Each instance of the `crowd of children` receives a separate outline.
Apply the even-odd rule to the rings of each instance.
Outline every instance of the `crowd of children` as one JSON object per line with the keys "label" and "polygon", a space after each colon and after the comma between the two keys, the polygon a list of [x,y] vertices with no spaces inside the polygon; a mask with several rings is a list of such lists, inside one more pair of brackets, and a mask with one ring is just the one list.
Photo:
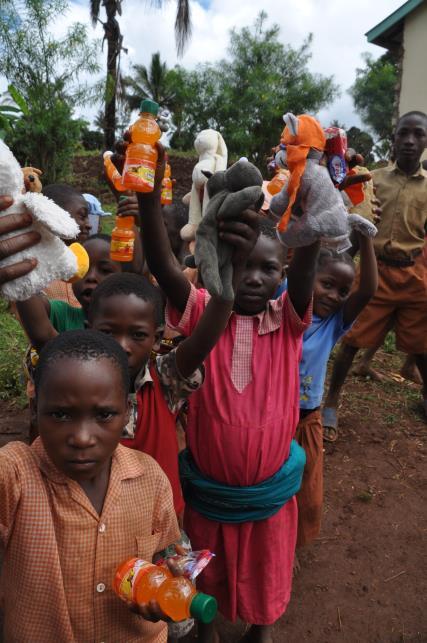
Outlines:
{"label": "crowd of children", "polygon": [[[168,633],[166,618],[154,600],[132,612],[112,591],[113,570],[125,559],[135,556],[148,560],[171,544],[179,545],[185,531],[194,549],[210,549],[216,556],[197,581],[203,591],[216,597],[222,615],[233,622],[238,616],[248,624],[244,642],[272,643],[272,626],[285,611],[290,598],[296,549],[314,541],[320,532],[323,496],[323,439],[336,440],[339,393],[357,349],[377,346],[393,324],[399,349],[414,356],[423,382],[424,405],[427,413],[427,271],[423,251],[427,217],[427,173],[419,163],[427,143],[427,115],[412,111],[398,120],[394,141],[395,163],[372,173],[381,209],[373,209],[379,235],[373,240],[357,232],[354,241],[359,253],[357,268],[350,255],[322,247],[319,241],[295,250],[288,266],[286,252],[266,211],[243,210],[237,219],[218,219],[219,238],[232,246],[234,302],[210,296],[200,284],[200,276],[189,279],[182,265],[186,249],[178,234],[186,219],[178,208],[160,205],[165,156],[160,145],[153,191],[119,201],[118,214],[134,216],[142,233],[132,263],[119,263],[110,259],[110,237],[97,231],[102,208],[97,200],[63,184],[44,187],[44,193],[70,213],[80,226],[79,240],[89,255],[90,267],[86,276],[71,285],[60,281],[16,307],[33,349],[28,365],[32,419],[32,444],[12,443],[0,450],[0,536],[4,552],[0,589],[5,641],[9,643],[50,643],[54,641],[166,642]],[[26,230],[29,216],[14,214],[0,218],[0,259],[38,243],[38,233],[25,231],[12,239],[1,238],[6,232]],[[30,272],[35,263],[28,259],[0,269],[0,284]],[[336,343],[344,337],[335,362],[325,406],[321,409],[328,359]],[[220,640],[214,624],[197,624],[200,643],[216,643]],[[177,417],[186,408],[185,449],[177,439]],[[165,328],[178,339],[167,352],[159,350]],[[0,210],[8,207],[12,200],[0,195]]]}

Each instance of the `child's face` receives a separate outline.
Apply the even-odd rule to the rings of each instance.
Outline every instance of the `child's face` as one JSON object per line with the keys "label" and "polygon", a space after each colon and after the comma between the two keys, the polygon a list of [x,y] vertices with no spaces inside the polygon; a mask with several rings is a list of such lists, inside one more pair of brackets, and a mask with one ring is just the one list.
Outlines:
{"label": "child's face", "polygon": [[103,280],[111,274],[122,271],[121,264],[110,259],[110,244],[105,240],[96,238],[87,240],[84,246],[89,256],[89,270],[85,277],[73,284],[73,291],[77,299],[87,314],[91,297],[94,290]]}
{"label": "child's face", "polygon": [[160,333],[157,327],[155,309],[152,302],[145,301],[135,295],[118,294],[101,300],[91,322],[91,328],[110,335],[120,344],[127,354],[131,378],[133,382],[139,372],[147,363],[153,349],[160,340]]}
{"label": "child's face", "polygon": [[321,318],[325,318],[337,312],[344,304],[349,297],[354,278],[354,270],[352,266],[343,262],[337,261],[331,261],[326,264],[321,266],[316,274],[314,287],[313,300],[313,312]]}
{"label": "child's face", "polygon": [[425,118],[415,115],[403,118],[399,123],[394,136],[394,151],[397,162],[402,164],[418,162],[427,144],[427,124]]}
{"label": "child's face", "polygon": [[89,212],[89,206],[83,196],[77,196],[72,198],[68,204],[67,209],[72,218],[76,221],[80,228],[80,232],[76,239],[77,242],[84,243],[89,237],[91,227],[88,216]]}
{"label": "child's face", "polygon": [[111,458],[129,418],[127,398],[119,368],[108,358],[86,360],[70,358],[63,358],[53,363],[49,371],[45,374],[36,398],[37,422],[40,436],[49,458],[59,470],[78,482],[93,480],[104,473],[110,465]]}
{"label": "child's face", "polygon": [[285,251],[283,246],[277,241],[261,234],[252,252],[249,257],[240,283],[236,293],[234,309],[237,313],[247,315],[255,315],[264,310],[268,301],[273,297],[284,276]]}

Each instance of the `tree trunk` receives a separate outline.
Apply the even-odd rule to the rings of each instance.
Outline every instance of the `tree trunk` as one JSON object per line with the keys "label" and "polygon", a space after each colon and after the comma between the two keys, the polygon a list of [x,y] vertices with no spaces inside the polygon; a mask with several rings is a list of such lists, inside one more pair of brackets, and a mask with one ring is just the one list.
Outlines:
{"label": "tree trunk", "polygon": [[106,87],[105,110],[104,135],[106,149],[113,149],[115,139],[116,123],[116,98],[117,88],[118,62],[121,50],[122,38],[119,24],[116,18],[117,10],[117,0],[102,0],[106,11],[107,19],[104,25],[105,38],[107,41],[107,78]]}

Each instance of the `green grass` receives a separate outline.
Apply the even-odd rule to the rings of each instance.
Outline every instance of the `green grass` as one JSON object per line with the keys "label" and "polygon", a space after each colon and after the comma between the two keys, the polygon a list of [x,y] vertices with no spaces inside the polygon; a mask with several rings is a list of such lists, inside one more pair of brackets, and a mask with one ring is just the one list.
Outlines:
{"label": "green grass", "polygon": [[28,341],[22,328],[17,320],[8,310],[8,305],[4,300],[0,300],[0,399],[5,400],[9,400],[15,398],[18,403],[23,406],[26,400],[25,393],[25,380],[23,370],[23,361],[25,352],[28,345]]}

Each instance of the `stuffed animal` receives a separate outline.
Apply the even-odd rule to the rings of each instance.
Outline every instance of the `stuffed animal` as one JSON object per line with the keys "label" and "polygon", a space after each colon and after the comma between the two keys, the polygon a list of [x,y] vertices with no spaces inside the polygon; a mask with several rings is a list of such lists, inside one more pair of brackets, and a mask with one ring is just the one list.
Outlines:
{"label": "stuffed animal", "polygon": [[194,146],[199,156],[199,160],[193,169],[192,180],[192,189],[190,194],[189,207],[189,222],[181,229],[181,238],[185,241],[190,241],[195,239],[196,231],[205,212],[209,198],[206,189],[207,176],[203,173],[213,174],[218,171],[226,170],[227,165],[228,155],[225,143],[220,133],[211,129],[200,131],[195,140]]}
{"label": "stuffed animal", "polygon": [[255,166],[246,160],[240,160],[227,170],[217,172],[212,175],[206,172],[208,179],[206,185],[209,200],[202,220],[197,230],[195,249],[195,263],[201,272],[203,283],[210,294],[220,296],[227,300],[234,300],[234,295],[232,283],[233,271],[231,260],[233,250],[230,245],[220,240],[218,236],[218,215],[226,214],[228,219],[237,218],[242,211],[249,208],[259,209],[263,203],[264,199],[262,188],[263,179],[261,174]]}
{"label": "stuffed animal", "polygon": [[[282,134],[282,142],[286,147],[286,162],[291,175],[279,194],[275,195],[271,200],[270,211],[281,219],[278,224],[278,235],[283,244],[289,247],[298,247],[310,245],[320,238],[324,244],[333,246],[340,253],[351,247],[349,233],[353,227],[367,236],[375,236],[377,229],[372,223],[357,214],[348,214],[340,193],[333,185],[327,169],[320,165],[326,142],[324,131],[316,119],[307,115],[295,116],[289,113],[284,116],[285,128]],[[291,212],[294,205],[299,207],[300,215],[296,216]]]}
{"label": "stuffed animal", "polygon": [[67,280],[75,275],[83,276],[84,263],[88,264],[87,255],[79,243],[77,251],[81,258],[79,263],[76,254],[63,243],[60,238],[75,239],[79,233],[79,226],[69,214],[46,197],[36,192],[24,192],[24,181],[23,174],[19,165],[9,148],[0,139],[0,194],[12,196],[14,202],[11,207],[0,213],[1,217],[14,213],[21,213],[28,209],[33,219],[31,226],[23,231],[6,234],[1,237],[5,239],[30,230],[36,230],[41,236],[40,242],[32,247],[0,261],[0,266],[6,266],[30,258],[37,259],[37,265],[29,274],[2,285],[0,291],[5,298],[13,301],[24,300],[41,291],[51,282],[57,279]]}
{"label": "stuffed animal", "polygon": [[42,193],[42,185],[41,181],[39,177],[42,175],[42,171],[36,168],[32,167],[23,167],[22,171],[24,179],[24,186],[26,192],[33,192]]}

